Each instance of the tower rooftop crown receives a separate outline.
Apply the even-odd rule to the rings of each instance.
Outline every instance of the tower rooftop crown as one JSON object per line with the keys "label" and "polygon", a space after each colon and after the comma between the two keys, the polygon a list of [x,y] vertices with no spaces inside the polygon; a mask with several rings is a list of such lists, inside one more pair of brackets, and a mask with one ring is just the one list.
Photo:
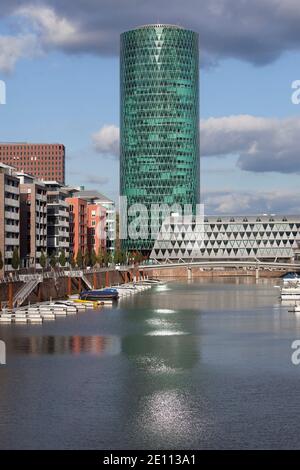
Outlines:
{"label": "tower rooftop crown", "polygon": [[179,29],[185,29],[181,26],[172,24],[164,24],[159,23],[155,24],[148,24],[139,26],[135,28],[132,29],[134,30],[151,28],[162,28]]}

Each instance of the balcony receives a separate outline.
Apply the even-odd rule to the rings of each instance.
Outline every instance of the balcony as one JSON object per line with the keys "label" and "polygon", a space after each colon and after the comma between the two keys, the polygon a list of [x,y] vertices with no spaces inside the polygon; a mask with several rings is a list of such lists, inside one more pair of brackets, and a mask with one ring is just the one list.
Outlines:
{"label": "balcony", "polygon": [[43,195],[36,193],[36,200],[42,201],[43,202],[47,202],[47,196],[45,195]]}
{"label": "balcony", "polygon": [[59,210],[58,212],[58,216],[63,217],[68,217],[68,213],[69,214],[67,210]]}
{"label": "balcony", "polygon": [[10,198],[5,198],[5,204],[6,206],[15,207],[19,207],[19,200],[17,200]]}
{"label": "balcony", "polygon": [[13,212],[5,211],[5,218],[9,220],[19,220],[19,213],[17,213]]}
{"label": "balcony", "polygon": [[19,187],[17,187],[9,185],[6,184],[5,187],[5,191],[12,194],[16,194],[19,195]]}
{"label": "balcony", "polygon": [[4,242],[6,247],[9,246],[19,246],[19,237],[17,238],[5,238],[5,241]]}
{"label": "balcony", "polygon": [[19,230],[19,226],[12,225],[8,224],[5,224],[5,231],[9,233],[9,232],[12,233],[19,233],[20,229]]}

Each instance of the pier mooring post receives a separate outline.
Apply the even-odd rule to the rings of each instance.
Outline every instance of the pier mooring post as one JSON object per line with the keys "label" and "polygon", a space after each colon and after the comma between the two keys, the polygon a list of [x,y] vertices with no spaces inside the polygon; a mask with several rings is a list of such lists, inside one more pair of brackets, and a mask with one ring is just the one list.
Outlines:
{"label": "pier mooring post", "polygon": [[96,289],[97,289],[97,275],[95,271],[93,274],[93,288]]}
{"label": "pier mooring post", "polygon": [[105,274],[105,286],[108,287],[110,286],[109,271],[106,271]]}
{"label": "pier mooring post", "polygon": [[37,289],[37,296],[38,302],[41,302],[42,300],[42,289],[40,284],[38,284]]}
{"label": "pier mooring post", "polygon": [[67,290],[68,296],[71,296],[72,294],[72,281],[71,276],[68,277]]}
{"label": "pier mooring post", "polygon": [[13,284],[14,283],[10,282],[8,284],[8,307],[9,309],[13,309]]}

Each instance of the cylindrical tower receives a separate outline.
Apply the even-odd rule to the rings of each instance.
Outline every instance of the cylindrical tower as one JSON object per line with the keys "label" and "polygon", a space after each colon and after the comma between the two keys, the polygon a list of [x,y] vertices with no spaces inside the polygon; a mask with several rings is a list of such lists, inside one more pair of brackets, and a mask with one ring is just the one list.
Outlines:
{"label": "cylindrical tower", "polygon": [[[192,205],[194,211],[199,199],[199,82],[198,35],[194,32],[174,25],[156,24],[143,26],[121,34],[121,53],[120,78],[121,96],[120,125],[121,134],[120,149],[120,194],[127,197],[128,208],[137,203],[146,205],[150,217],[151,204],[169,204]],[[151,251],[154,241],[150,237],[150,228],[148,239],[125,239],[122,243],[125,250]],[[146,224],[150,225],[150,219]]]}

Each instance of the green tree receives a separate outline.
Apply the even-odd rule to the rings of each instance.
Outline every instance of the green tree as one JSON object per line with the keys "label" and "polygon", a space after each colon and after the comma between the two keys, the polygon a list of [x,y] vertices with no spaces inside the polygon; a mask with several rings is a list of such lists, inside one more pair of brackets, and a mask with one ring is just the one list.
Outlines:
{"label": "green tree", "polygon": [[64,250],[63,249],[60,253],[59,258],[59,262],[60,266],[65,267],[66,263],[66,258]]}
{"label": "green tree", "polygon": [[108,251],[107,250],[104,256],[104,264],[107,266],[110,262],[111,264],[112,259],[112,256],[110,252]]}
{"label": "green tree", "polygon": [[54,251],[51,255],[50,260],[50,266],[53,268],[55,268],[57,264],[57,259]]}
{"label": "green tree", "polygon": [[128,262],[128,253],[124,252],[126,251],[121,251],[121,264],[127,264]]}
{"label": "green tree", "polygon": [[101,246],[99,246],[97,256],[97,261],[100,266],[102,266],[104,262],[104,254],[103,250]]}
{"label": "green tree", "polygon": [[71,253],[69,257],[69,263],[72,268],[75,268],[76,266],[76,261],[72,253]]}
{"label": "green tree", "polygon": [[117,250],[117,248],[114,252],[113,259],[115,264],[121,263],[121,254],[120,250]]}
{"label": "green tree", "polygon": [[133,262],[135,263],[139,263],[143,261],[144,259],[144,257],[142,253],[137,251],[138,252],[134,252],[132,256],[133,258]]}
{"label": "green tree", "polygon": [[39,259],[39,263],[42,268],[44,269],[46,267],[47,259],[45,254],[43,250],[42,249],[41,255]]}
{"label": "green tree", "polygon": [[90,254],[90,264],[93,268],[96,265],[97,261],[97,257],[96,253],[94,249],[93,248]]}
{"label": "green tree", "polygon": [[18,269],[20,265],[20,261],[19,252],[17,247],[15,247],[13,251],[12,260],[12,268],[16,270]]}
{"label": "green tree", "polygon": [[79,268],[83,268],[84,264],[84,261],[81,249],[79,248],[77,252],[76,261],[76,263]]}
{"label": "green tree", "polygon": [[2,270],[4,265],[3,260],[2,253],[0,249],[0,270]]}
{"label": "green tree", "polygon": [[90,266],[90,254],[88,250],[86,249],[85,253],[84,254],[84,266]]}

